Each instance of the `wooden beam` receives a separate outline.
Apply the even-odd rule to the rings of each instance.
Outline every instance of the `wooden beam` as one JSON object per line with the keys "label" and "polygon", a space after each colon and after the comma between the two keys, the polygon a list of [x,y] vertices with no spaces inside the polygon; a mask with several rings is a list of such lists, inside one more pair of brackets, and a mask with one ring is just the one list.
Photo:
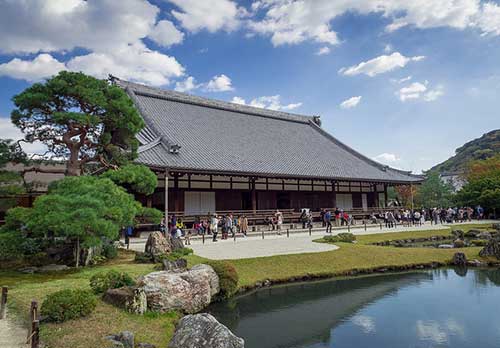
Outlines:
{"label": "wooden beam", "polygon": [[165,188],[164,197],[165,201],[164,210],[165,220],[167,224],[168,221],[168,188],[169,184],[168,171],[169,170],[165,169]]}

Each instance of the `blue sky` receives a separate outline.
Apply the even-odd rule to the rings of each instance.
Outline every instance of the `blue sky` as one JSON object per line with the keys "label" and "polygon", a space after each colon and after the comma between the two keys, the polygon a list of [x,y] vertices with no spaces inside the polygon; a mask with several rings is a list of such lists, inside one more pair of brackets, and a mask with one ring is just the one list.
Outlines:
{"label": "blue sky", "polygon": [[[339,139],[370,157],[399,168],[420,172],[451,156],[456,148],[466,142],[500,126],[500,4],[494,1],[465,0],[415,1],[383,0],[338,1],[334,0],[273,0],[251,1],[213,0],[88,0],[0,0],[0,137],[16,138],[21,136],[9,123],[8,117],[12,108],[11,97],[33,83],[42,80],[63,69],[81,71],[104,79],[108,73],[138,82],[213,98],[298,113],[321,116],[323,127]],[[41,146],[33,145],[27,151],[38,151]]]}

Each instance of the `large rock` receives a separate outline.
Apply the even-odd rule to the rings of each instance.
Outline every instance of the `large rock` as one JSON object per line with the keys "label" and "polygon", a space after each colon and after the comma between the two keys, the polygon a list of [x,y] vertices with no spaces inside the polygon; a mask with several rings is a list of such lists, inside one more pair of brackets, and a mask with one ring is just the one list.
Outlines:
{"label": "large rock", "polygon": [[147,309],[147,300],[146,295],[143,289],[134,287],[123,287],[116,289],[108,289],[104,295],[103,298],[104,301],[111,304],[124,309],[131,313],[138,314],[144,314]]}
{"label": "large rock", "polygon": [[244,348],[244,340],[234,335],[227,327],[220,323],[211,315],[203,312],[202,314],[188,315],[182,318],[178,324],[172,340],[170,341],[169,348]]}
{"label": "large rock", "polygon": [[169,239],[164,236],[161,232],[156,231],[151,233],[148,238],[145,247],[145,253],[151,255],[154,261],[158,261],[159,257],[163,255],[171,253],[172,249],[172,246]]}
{"label": "large rock", "polygon": [[479,253],[480,257],[488,257],[492,256],[498,258],[496,259],[500,259],[500,241],[497,239],[491,239],[488,243]]}
{"label": "large rock", "polygon": [[465,254],[461,252],[456,252],[458,253],[455,253],[452,260],[452,264],[458,266],[462,266],[462,267],[467,265],[467,259]]}
{"label": "large rock", "polygon": [[157,312],[166,312],[174,310],[179,310],[186,313],[195,313],[201,310],[211,303],[212,299],[220,290],[218,276],[210,265],[199,264],[187,271],[177,273],[165,271],[154,272],[139,278],[138,285],[145,292],[147,299],[147,305],[149,310]]}
{"label": "large rock", "polygon": [[128,331],[123,331],[119,333],[119,334],[107,336],[106,338],[110,343],[112,348],[134,348],[135,345],[134,340],[134,335],[132,332]]}
{"label": "large rock", "polygon": [[184,248],[184,245],[181,238],[174,237],[170,237],[170,243],[172,247],[173,252],[174,251]]}

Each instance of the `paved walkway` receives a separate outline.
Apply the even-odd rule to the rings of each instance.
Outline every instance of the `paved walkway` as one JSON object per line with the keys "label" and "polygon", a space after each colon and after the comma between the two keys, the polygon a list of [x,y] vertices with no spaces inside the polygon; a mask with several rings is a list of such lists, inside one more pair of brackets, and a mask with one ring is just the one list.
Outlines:
{"label": "paved walkway", "polygon": [[[289,237],[286,236],[286,229],[280,237],[274,233],[267,232],[262,240],[262,233],[254,233],[250,236],[242,239],[241,235],[235,240],[231,238],[227,240],[220,240],[214,244],[209,235],[205,240],[204,245],[200,239],[193,240],[189,247],[193,249],[196,255],[212,259],[238,259],[290,254],[309,253],[329,251],[339,249],[334,245],[317,243],[313,243],[312,240],[317,239],[325,235],[325,229],[312,229],[311,237],[307,231],[290,233]],[[427,223],[421,226],[405,227],[400,226],[391,229],[376,227],[368,227],[365,232],[364,228],[351,228],[349,231],[356,235],[431,230],[441,230],[453,226],[459,228],[460,224],[440,225],[442,224],[434,225]],[[130,248],[137,251],[143,251],[147,237],[145,233],[141,239],[131,239]],[[347,228],[343,229],[337,229],[333,231],[333,235],[344,232],[348,232]],[[480,222],[474,221],[473,223],[491,223],[496,222],[484,220]]]}
{"label": "paved walkway", "polygon": [[9,316],[7,312],[7,318],[0,320],[0,348],[26,348],[29,346],[26,344],[27,334],[27,330]]}

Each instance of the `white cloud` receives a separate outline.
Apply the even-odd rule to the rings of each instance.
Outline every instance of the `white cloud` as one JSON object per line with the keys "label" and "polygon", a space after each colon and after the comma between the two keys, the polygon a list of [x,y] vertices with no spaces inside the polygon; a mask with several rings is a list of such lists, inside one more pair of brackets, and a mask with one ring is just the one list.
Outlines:
{"label": "white cloud", "polygon": [[55,75],[60,71],[66,69],[65,64],[55,59],[49,54],[40,54],[32,60],[22,60],[18,58],[15,58],[8,62],[0,65],[0,76],[6,76],[17,79],[23,79],[32,82],[41,80]]}
{"label": "white cloud", "polygon": [[105,50],[112,51],[115,47],[134,43],[147,36],[155,25],[159,8],[144,0],[123,0],[119,1],[109,0],[96,1],[74,0],[26,0],[22,1],[2,1],[2,9],[0,13],[0,31],[2,35],[0,42],[0,51],[11,53],[16,53],[20,52],[29,53],[69,50],[78,47],[100,51]]}
{"label": "white cloud", "polygon": [[72,58],[67,64],[68,70],[79,71],[100,78],[106,78],[109,73],[121,78],[142,83],[158,86],[170,84],[170,78],[181,77],[184,73],[184,69],[178,61],[173,57],[148,49],[142,42],[137,44],[118,48],[108,53],[91,53],[87,55],[79,56]]}
{"label": "white cloud", "polygon": [[230,102],[243,105],[247,105],[260,108],[264,108],[278,111],[280,110],[284,111],[288,111],[293,110],[302,106],[301,102],[284,105],[281,104],[281,95],[276,95],[272,96],[264,96],[253,99],[248,103],[246,103],[245,99],[235,96]]}
{"label": "white cloud", "polygon": [[175,88],[175,91],[182,92],[188,92],[196,89],[201,85],[196,83],[195,79],[191,76],[188,76],[184,81],[180,81],[176,82]]}
{"label": "white cloud", "polygon": [[388,153],[383,153],[378,155],[373,158],[374,160],[380,162],[384,164],[393,164],[400,161],[400,159],[396,154]]}
{"label": "white cloud", "polygon": [[421,99],[428,102],[433,101],[444,95],[444,88],[441,84],[432,89],[428,89],[428,81],[424,81],[423,83],[415,82],[407,86],[402,88],[396,93],[401,101]]}
{"label": "white cloud", "polygon": [[360,96],[355,96],[343,101],[340,105],[340,107],[343,109],[349,109],[357,106],[361,100],[363,98]]}
{"label": "white cloud", "polygon": [[393,46],[390,44],[386,44],[384,47],[384,52],[387,53],[391,53],[393,50]]}
{"label": "white cloud", "polygon": [[88,53],[73,57],[65,62],[59,62],[46,53],[41,54],[35,59],[20,61],[15,59],[3,66],[3,73],[12,77],[32,81],[49,76],[65,68],[69,70],[81,71],[99,78],[106,78],[110,73],[124,79],[157,86],[169,84],[172,78],[178,78],[184,74],[184,68],[175,58],[147,47],[142,39],[149,37],[160,45],[167,46],[182,42],[183,34],[176,29],[171,22],[164,20],[157,22],[158,8],[146,0],[125,0],[119,1],[107,0],[95,1],[73,0],[26,0],[3,2],[0,14],[0,31],[2,35],[0,42],[0,52],[13,53],[58,52],[64,53],[77,47],[88,50]]}
{"label": "white cloud", "polygon": [[317,0],[312,1],[296,0],[264,0],[253,4],[252,11],[263,11],[263,18],[249,22],[250,29],[257,33],[270,36],[272,43],[276,46],[286,44],[297,44],[307,40],[328,43],[333,45],[339,43],[336,32],[330,28],[330,21],[348,12],[356,12],[363,15],[377,13],[387,18],[390,22],[387,27],[387,31],[393,31],[408,26],[424,29],[439,27],[449,27],[461,30],[468,28],[478,28],[483,33],[500,35],[500,21],[499,6],[490,1],[481,4],[479,0],[442,0],[438,1],[420,0],[407,1],[393,0],[369,0],[347,1]]}
{"label": "white cloud", "polygon": [[395,83],[401,84],[405,82],[409,81],[413,78],[412,77],[410,74],[409,76],[399,79],[395,80],[390,80],[393,82],[397,82]]}
{"label": "white cloud", "polygon": [[[20,129],[15,126],[11,122],[10,118],[0,116],[0,139],[10,139],[16,141],[24,138],[24,136]],[[31,154],[43,154],[47,149],[43,143],[37,141],[33,143],[28,143],[20,142],[21,146],[26,153]]]}
{"label": "white cloud", "polygon": [[500,35],[500,6],[492,2],[488,2],[483,5],[482,9],[481,14],[477,16],[477,26],[482,30],[483,34]]}
{"label": "white cloud", "polygon": [[371,316],[360,315],[356,315],[350,320],[354,323],[353,324],[358,326],[361,327],[362,331],[365,333],[373,333],[377,330],[376,329],[374,318],[370,317]]}
{"label": "white cloud", "polygon": [[245,105],[246,105],[246,103],[245,99],[236,96],[232,98],[231,102],[236,104]]}
{"label": "white cloud", "polygon": [[156,25],[149,34],[149,38],[150,38],[155,42],[160,45],[164,47],[168,47],[172,45],[181,43],[184,37],[184,33],[183,33],[176,28],[173,23],[167,20],[160,20]]}
{"label": "white cloud", "polygon": [[319,55],[325,55],[330,53],[331,51],[329,47],[328,46],[324,46],[324,47],[319,48],[317,52],[314,54]]}
{"label": "white cloud", "polygon": [[212,78],[206,85],[206,87],[207,91],[214,92],[220,92],[229,91],[233,90],[232,83],[231,79],[227,76],[223,74],[219,75],[217,75]]}
{"label": "white cloud", "polygon": [[444,87],[441,85],[437,85],[436,88],[429,90],[428,91],[428,92],[424,94],[423,99],[426,101],[433,101],[444,95]]}
{"label": "white cloud", "polygon": [[405,101],[411,99],[419,99],[426,90],[427,90],[426,83],[424,84],[419,82],[415,82],[406,87],[401,88],[398,92],[399,98],[401,101]]}
{"label": "white cloud", "polygon": [[182,11],[172,10],[172,14],[176,19],[180,21],[183,27],[192,32],[196,32],[205,29],[210,32],[214,32],[221,30],[231,31],[235,29],[239,26],[240,22],[239,18],[244,14],[244,8],[238,8],[235,2],[228,0],[168,0],[176,6]]}
{"label": "white cloud", "polygon": [[365,74],[371,77],[375,76],[379,74],[391,71],[396,69],[405,67],[410,61],[419,61],[425,58],[424,56],[406,57],[398,52],[395,52],[390,55],[383,55],[347,68],[343,68],[339,70],[339,74],[340,73],[347,76],[352,76],[360,74]]}

